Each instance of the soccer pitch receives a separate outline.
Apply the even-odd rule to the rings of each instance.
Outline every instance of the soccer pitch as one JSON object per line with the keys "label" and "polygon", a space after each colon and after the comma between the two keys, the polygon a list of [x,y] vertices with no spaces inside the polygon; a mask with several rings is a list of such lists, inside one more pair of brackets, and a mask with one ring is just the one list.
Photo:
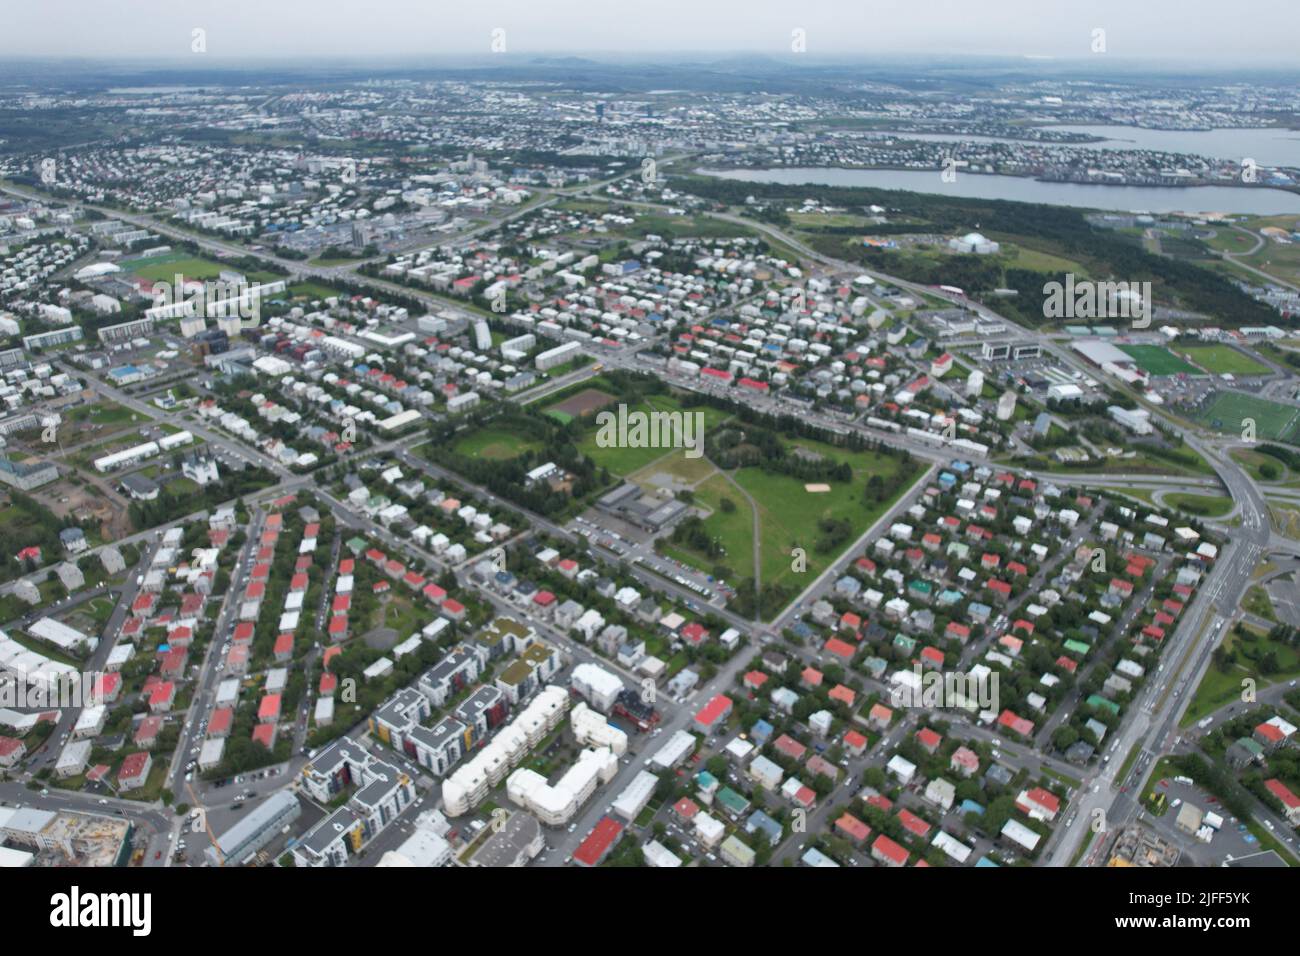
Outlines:
{"label": "soccer pitch", "polygon": [[1164,347],[1155,345],[1121,345],[1120,350],[1132,357],[1140,367],[1151,375],[1158,376],[1172,375],[1181,373],[1202,374],[1200,369],[1177,356]]}
{"label": "soccer pitch", "polygon": [[1230,434],[1243,435],[1243,422],[1248,419],[1255,422],[1255,437],[1261,440],[1293,441],[1300,419],[1300,408],[1236,392],[1225,392],[1216,393],[1196,418],[1217,430]]}

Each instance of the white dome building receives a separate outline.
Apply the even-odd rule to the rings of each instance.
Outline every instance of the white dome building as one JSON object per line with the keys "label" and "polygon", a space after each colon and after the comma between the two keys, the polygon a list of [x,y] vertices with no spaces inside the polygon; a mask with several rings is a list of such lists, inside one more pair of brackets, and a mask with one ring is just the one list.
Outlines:
{"label": "white dome building", "polygon": [[970,232],[963,236],[949,240],[949,249],[960,253],[991,254],[999,252],[1000,245],[977,232]]}

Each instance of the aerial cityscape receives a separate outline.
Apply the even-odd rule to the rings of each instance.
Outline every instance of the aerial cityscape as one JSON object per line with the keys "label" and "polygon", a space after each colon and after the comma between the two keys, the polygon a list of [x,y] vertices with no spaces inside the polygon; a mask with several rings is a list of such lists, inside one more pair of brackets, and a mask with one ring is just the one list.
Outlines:
{"label": "aerial cityscape", "polygon": [[682,40],[660,21],[613,32],[591,4],[566,4],[566,30],[527,10],[452,15],[442,46],[401,34],[384,2],[355,36],[270,19],[265,36],[225,9],[94,12],[67,31],[33,5],[0,43],[0,866],[131,870],[263,868],[1249,868],[1300,865],[1300,69],[1276,41],[1300,26],[1296,10],[1265,3],[1275,24],[1180,23],[1167,34],[1108,0],[1062,24],[1005,34],[956,21],[924,49],[899,6],[874,44],[822,11],[759,12],[734,38]]}

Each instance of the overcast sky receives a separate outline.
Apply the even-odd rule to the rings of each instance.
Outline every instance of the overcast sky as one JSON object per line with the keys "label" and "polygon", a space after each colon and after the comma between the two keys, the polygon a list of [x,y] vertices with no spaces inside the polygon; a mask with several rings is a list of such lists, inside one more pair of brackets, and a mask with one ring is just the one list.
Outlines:
{"label": "overcast sky", "polygon": [[791,52],[792,30],[805,30],[807,53],[831,55],[904,53],[1074,57],[1091,56],[1094,28],[1105,29],[1105,52],[1127,59],[1180,58],[1192,69],[1211,59],[1220,63],[1259,61],[1300,64],[1300,0],[914,0],[559,0],[112,0],[8,0],[4,3],[0,56],[174,57],[191,54],[193,30],[203,28],[210,58],[269,57],[321,54],[360,56],[424,54],[471,55],[489,52],[494,28],[504,29],[505,53],[757,51],[777,55]]}

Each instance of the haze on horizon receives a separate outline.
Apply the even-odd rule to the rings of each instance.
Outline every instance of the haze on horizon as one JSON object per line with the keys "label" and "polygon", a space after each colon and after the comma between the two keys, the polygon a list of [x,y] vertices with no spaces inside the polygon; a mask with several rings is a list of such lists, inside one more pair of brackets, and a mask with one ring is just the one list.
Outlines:
{"label": "haze on horizon", "polygon": [[371,0],[361,5],[343,0],[275,0],[271,2],[135,0],[125,5],[92,0],[47,0],[40,4],[11,5],[5,12],[6,29],[0,37],[0,57],[156,58],[165,62],[192,55],[194,30],[203,29],[207,55],[213,60],[329,57],[477,56],[492,53],[493,30],[504,30],[505,53],[756,53],[777,56],[791,54],[793,30],[803,30],[810,56],[948,55],[1073,58],[1093,56],[1094,29],[1104,29],[1106,52],[1126,61],[1179,59],[1184,66],[1296,64],[1295,37],[1300,35],[1300,4],[1293,0],[1255,0],[1248,12],[1211,0],[994,0],[977,5],[961,0],[803,0],[797,3],[768,0],[661,0],[605,5],[586,0],[501,0],[443,7],[424,0]]}

